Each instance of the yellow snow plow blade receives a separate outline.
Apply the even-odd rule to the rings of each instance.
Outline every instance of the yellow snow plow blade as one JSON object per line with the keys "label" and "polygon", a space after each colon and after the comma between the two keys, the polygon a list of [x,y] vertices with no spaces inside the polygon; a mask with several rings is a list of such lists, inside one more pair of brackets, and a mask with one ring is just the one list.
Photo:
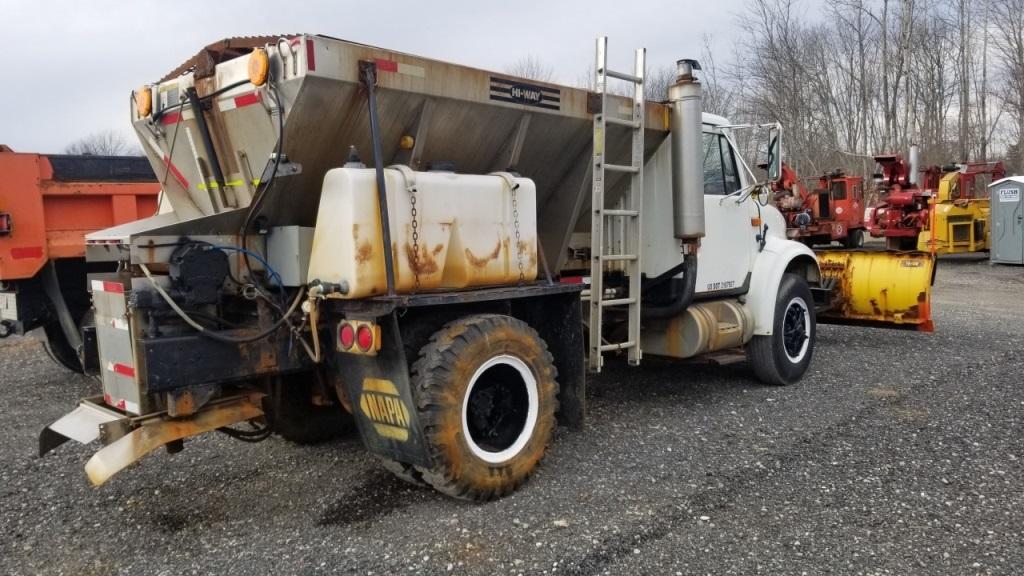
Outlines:
{"label": "yellow snow plow blade", "polygon": [[931,288],[934,278],[935,262],[931,254],[922,252],[866,251],[850,251],[831,250],[817,252],[824,285],[832,285],[831,299],[828,306],[817,315],[821,323],[870,325],[912,329],[931,332],[933,328],[930,305]]}

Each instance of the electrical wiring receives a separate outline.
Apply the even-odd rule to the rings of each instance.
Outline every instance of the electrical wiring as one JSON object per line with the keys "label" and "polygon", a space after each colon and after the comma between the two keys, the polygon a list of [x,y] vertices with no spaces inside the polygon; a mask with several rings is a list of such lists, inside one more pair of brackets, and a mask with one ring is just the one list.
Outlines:
{"label": "electrical wiring", "polygon": [[283,296],[284,285],[281,277],[271,266],[268,261],[256,252],[240,247],[209,244],[211,248],[223,251],[232,251],[242,253],[255,259],[262,264],[270,276],[277,284]]}
{"label": "electrical wiring", "polygon": [[[278,140],[274,156],[274,163],[269,178],[262,182],[260,188],[251,202],[240,232],[242,248],[248,249],[247,242],[248,231],[269,191],[275,183],[283,152],[284,134],[283,126],[284,122],[284,110],[281,102],[276,80],[271,72],[268,81],[268,89],[274,99],[278,116]],[[252,275],[252,269],[247,254],[243,253],[243,261],[249,274]]]}
{"label": "electrical wiring", "polygon": [[[202,103],[203,102],[219,95],[234,88],[250,83],[250,79],[245,79],[233,83],[216,90],[199,98]],[[157,122],[167,113],[183,107],[187,102],[187,100],[182,100],[177,104],[169,106],[158,111],[153,114],[153,121]]]}
{"label": "electrical wiring", "polygon": [[260,340],[270,335],[283,325],[299,306],[304,295],[304,290],[299,288],[291,305],[282,317],[264,331],[254,335],[242,337],[229,336],[216,331],[210,330],[200,324],[177,305],[164,288],[159,285],[146,265],[140,262],[139,266],[145,276],[164,301],[189,325],[196,330],[199,335],[222,343],[241,344]]}

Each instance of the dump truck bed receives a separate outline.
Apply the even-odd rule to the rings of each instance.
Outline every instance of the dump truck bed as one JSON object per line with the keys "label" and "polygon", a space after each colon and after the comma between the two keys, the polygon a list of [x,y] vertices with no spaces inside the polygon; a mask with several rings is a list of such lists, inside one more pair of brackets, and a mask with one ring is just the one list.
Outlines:
{"label": "dump truck bed", "polygon": [[0,282],[32,278],[49,259],[84,258],[84,237],[87,233],[134,220],[155,213],[160,189],[150,165],[142,157],[120,157],[77,155],[52,155],[16,153],[8,149],[0,149]]}

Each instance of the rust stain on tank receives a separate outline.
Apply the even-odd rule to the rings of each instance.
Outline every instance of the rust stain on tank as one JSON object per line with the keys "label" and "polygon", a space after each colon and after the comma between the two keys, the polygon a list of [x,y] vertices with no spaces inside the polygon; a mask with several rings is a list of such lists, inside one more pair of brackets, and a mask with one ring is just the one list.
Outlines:
{"label": "rust stain on tank", "polygon": [[369,241],[363,241],[358,247],[356,253],[356,260],[357,264],[363,264],[367,262],[372,258],[373,254],[372,246]]}
{"label": "rust stain on tank", "polygon": [[530,243],[523,241],[518,241],[518,252],[520,255],[524,255],[528,256],[529,268],[536,268],[538,256],[537,252]]}
{"label": "rust stain on tank", "polygon": [[408,267],[416,274],[422,276],[429,276],[436,273],[439,268],[437,263],[434,257],[438,252],[430,253],[424,248],[419,249],[418,259],[417,252],[412,245],[406,244],[405,250]]}
{"label": "rust stain on tank", "polygon": [[440,243],[434,247],[433,252],[433,256],[436,257],[444,250],[444,245]]}
{"label": "rust stain on tank", "polygon": [[498,258],[502,247],[502,243],[499,239],[493,251],[483,257],[476,257],[469,248],[465,248],[465,255],[472,266],[476,268],[483,268],[487,266],[489,262]]}

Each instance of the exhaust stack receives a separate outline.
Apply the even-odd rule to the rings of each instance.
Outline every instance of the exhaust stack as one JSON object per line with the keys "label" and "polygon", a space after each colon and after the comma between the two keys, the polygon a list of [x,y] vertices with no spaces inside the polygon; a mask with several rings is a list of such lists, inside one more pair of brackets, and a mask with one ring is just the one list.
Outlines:
{"label": "exhaust stack", "polygon": [[671,126],[673,222],[675,237],[686,242],[697,240],[705,235],[702,147],[702,106],[701,85],[694,75],[694,70],[700,70],[700,64],[695,60],[684,59],[677,61],[677,78],[675,83],[669,87],[669,100],[672,108]]}
{"label": "exhaust stack", "polygon": [[920,164],[919,155],[919,146],[916,144],[911,144],[909,152],[909,183],[915,187],[919,187],[921,183],[919,171]]}

